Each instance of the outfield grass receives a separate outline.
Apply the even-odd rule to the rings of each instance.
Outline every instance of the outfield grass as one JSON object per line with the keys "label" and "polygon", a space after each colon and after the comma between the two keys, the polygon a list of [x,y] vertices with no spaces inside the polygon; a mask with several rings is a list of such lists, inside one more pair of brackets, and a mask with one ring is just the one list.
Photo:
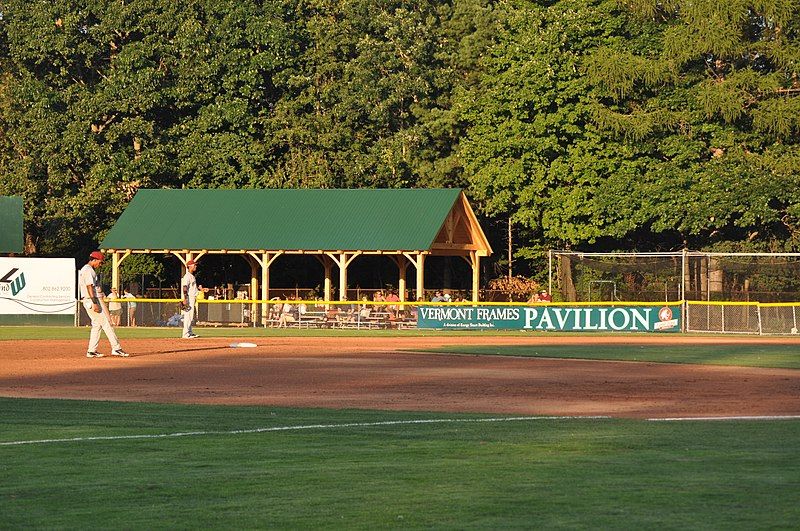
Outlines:
{"label": "outfield grass", "polygon": [[[800,421],[664,422],[600,419],[554,419],[505,422],[467,422],[329,427],[256,433],[222,433],[151,439],[92,440],[0,446],[0,512],[3,528],[345,528],[349,529],[404,528],[714,528],[741,529],[794,527],[800,519]],[[480,416],[410,413],[168,405],[42,400],[0,399],[0,441],[172,433],[440,418],[474,419]]]}
{"label": "outfield grass", "polygon": [[476,355],[495,355],[529,357],[655,362],[662,363],[699,364],[800,369],[800,348],[796,345],[763,344],[759,345],[747,344],[738,345],[728,344],[726,345],[674,345],[576,345],[554,346],[460,346],[425,349],[429,352],[440,352]]}

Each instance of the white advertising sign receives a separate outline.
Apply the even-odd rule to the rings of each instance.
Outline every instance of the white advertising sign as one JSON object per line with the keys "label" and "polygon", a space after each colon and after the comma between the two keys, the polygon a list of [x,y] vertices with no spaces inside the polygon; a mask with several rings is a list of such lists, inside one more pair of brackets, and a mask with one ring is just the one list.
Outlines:
{"label": "white advertising sign", "polygon": [[27,258],[1,257],[0,262],[0,314],[18,315],[23,314],[52,314],[73,315],[75,311],[76,270],[74,258]]}

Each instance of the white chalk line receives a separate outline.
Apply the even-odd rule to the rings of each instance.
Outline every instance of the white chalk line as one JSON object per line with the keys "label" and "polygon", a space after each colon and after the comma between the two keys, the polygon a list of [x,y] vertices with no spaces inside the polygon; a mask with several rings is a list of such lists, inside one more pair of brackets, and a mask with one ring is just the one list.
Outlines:
{"label": "white chalk line", "polygon": [[647,421],[656,422],[698,421],[727,421],[750,420],[765,420],[769,421],[774,420],[783,420],[800,419],[800,415],[764,415],[760,416],[733,416],[689,417],[656,418],[649,418]]}
{"label": "white chalk line", "polygon": [[[320,424],[272,427],[221,431],[195,431],[158,434],[143,434],[112,436],[99,436],[11,441],[0,442],[0,446],[13,446],[39,444],[48,444],[72,442],[159,439],[196,436],[253,434],[271,432],[308,430],[315,429],[335,429],[357,427],[371,427],[403,425],[449,423],[473,423],[553,420],[593,420],[614,418],[609,416],[526,416],[524,417],[510,417],[471,419],[426,419],[383,421],[363,423]],[[710,417],[684,417],[650,418],[645,420],[652,422],[761,420],[787,420],[800,419],[800,415],[775,415],[773,416],[732,416]]]}
{"label": "white chalk line", "polygon": [[321,424],[269,427],[223,431],[196,431],[155,434],[144,434],[109,436],[98,436],[50,439],[27,440],[0,442],[0,446],[12,446],[38,444],[49,444],[73,442],[102,441],[157,439],[197,436],[253,434],[271,432],[323,429],[334,429],[358,427],[373,427],[421,424],[454,423],[510,422],[519,421],[558,420],[576,420],[609,419],[609,416],[526,416],[519,417],[480,418],[476,419],[424,419],[332,424]]}

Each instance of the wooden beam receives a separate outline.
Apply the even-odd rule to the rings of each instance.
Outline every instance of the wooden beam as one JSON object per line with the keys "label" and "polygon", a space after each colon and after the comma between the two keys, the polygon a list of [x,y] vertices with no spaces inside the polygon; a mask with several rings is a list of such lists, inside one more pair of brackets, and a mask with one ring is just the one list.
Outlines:
{"label": "wooden beam", "polygon": [[438,250],[454,250],[475,251],[480,250],[480,246],[472,243],[443,243],[435,243],[429,248],[433,251]]}
{"label": "wooden beam", "polygon": [[492,249],[481,228],[473,211],[466,198],[465,194],[461,192],[460,196],[463,209],[466,215],[466,219],[470,228],[471,238],[473,242],[477,243],[479,248],[486,252],[481,256],[488,256],[492,254]]}
{"label": "wooden beam", "polygon": [[[262,295],[261,297],[263,301],[269,300],[270,274],[270,270],[271,264],[283,253],[282,251],[276,253],[264,252],[262,255],[262,283],[261,287]],[[266,327],[267,324],[269,311],[268,304],[264,303],[262,305],[262,325]]]}
{"label": "wooden beam", "polygon": [[321,256],[314,256],[322,265],[324,269],[324,292],[323,294],[324,300],[331,300],[332,292],[332,270],[334,263],[330,257],[323,253]]}
{"label": "wooden beam", "polygon": [[119,294],[119,269],[120,261],[118,252],[114,251],[112,254],[112,288],[116,288]]}
{"label": "wooden beam", "polygon": [[[251,275],[248,298],[251,300],[257,300],[259,297],[259,277],[258,273],[262,262],[248,252],[248,253],[241,255],[250,266],[251,270]],[[250,303],[250,317],[252,322],[256,322],[258,307],[257,303]]]}
{"label": "wooden beam", "polygon": [[480,272],[480,255],[475,252],[471,252],[470,256],[472,268],[472,302],[478,302],[479,298]]}
{"label": "wooden beam", "polygon": [[416,269],[416,290],[415,299],[418,300],[424,297],[424,265],[426,253],[419,252],[415,254],[411,253],[404,253],[404,255]]}
{"label": "wooden beam", "polygon": [[347,269],[349,265],[354,259],[362,254],[362,252],[358,251],[350,253],[342,251],[337,254],[329,252],[325,253],[332,261],[338,265],[340,271],[339,288],[339,300],[346,300],[347,284]]}
{"label": "wooden beam", "polygon": [[406,301],[406,280],[407,270],[409,263],[408,259],[403,255],[396,256],[391,256],[392,261],[398,266],[399,273],[398,286],[399,296],[401,301]]}
{"label": "wooden beam", "polygon": [[[269,300],[270,272],[270,266],[284,251],[280,251],[273,253],[266,251],[257,252],[248,252],[247,254],[257,263],[261,266],[261,282],[260,289],[261,293],[260,300],[265,301]],[[268,319],[268,304],[265,302],[261,304],[261,323],[265,327]],[[258,293],[254,289],[251,293]],[[259,297],[253,295],[254,299]],[[255,274],[252,275],[255,279]]]}
{"label": "wooden beam", "polygon": [[119,261],[118,265],[121,266],[122,262],[129,256],[130,256],[132,252],[130,249],[126,249],[124,253],[119,259]]}

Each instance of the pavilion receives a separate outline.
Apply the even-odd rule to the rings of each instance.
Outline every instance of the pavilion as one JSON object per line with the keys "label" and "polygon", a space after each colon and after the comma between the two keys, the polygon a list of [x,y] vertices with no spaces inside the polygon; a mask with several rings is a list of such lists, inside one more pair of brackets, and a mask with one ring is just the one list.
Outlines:
{"label": "pavilion", "polygon": [[472,269],[472,300],[478,302],[480,258],[491,255],[492,250],[462,190],[458,189],[140,189],[99,246],[112,257],[112,285],[119,289],[119,266],[132,253],[174,254],[184,265],[189,260],[199,260],[206,254],[240,254],[251,266],[250,299],[267,300],[270,283],[270,266],[281,256],[295,254],[313,255],[321,262],[325,273],[324,285],[325,299],[331,300],[333,266],[338,267],[340,301],[346,297],[348,266],[361,255],[386,255],[399,269],[398,294],[405,301],[407,268],[412,265],[416,271],[416,297],[424,293],[424,265],[427,256],[454,256],[463,258]]}

